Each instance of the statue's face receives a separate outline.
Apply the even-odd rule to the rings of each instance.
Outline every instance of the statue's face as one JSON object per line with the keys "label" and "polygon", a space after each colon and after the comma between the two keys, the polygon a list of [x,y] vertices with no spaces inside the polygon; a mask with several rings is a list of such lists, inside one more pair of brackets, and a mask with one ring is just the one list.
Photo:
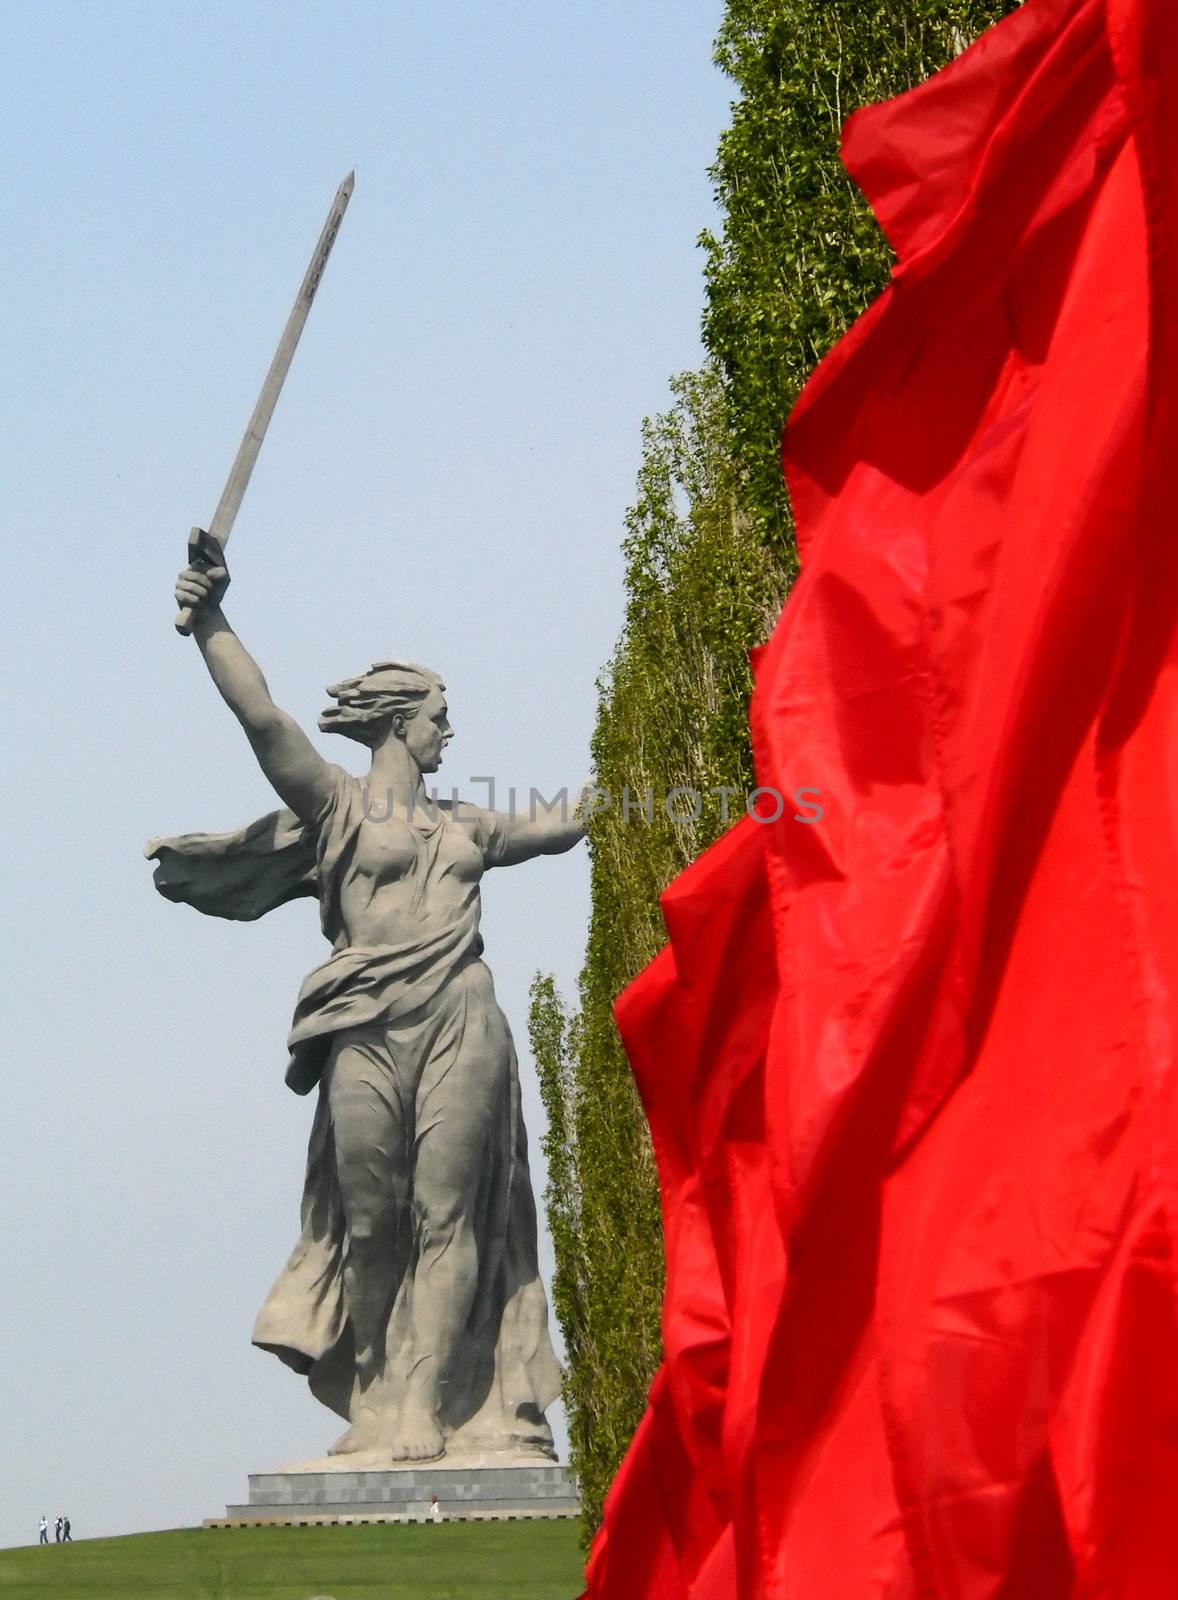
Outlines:
{"label": "statue's face", "polygon": [[422,773],[430,773],[438,771],[445,747],[453,735],[448,720],[448,708],[442,691],[434,687],[422,702],[417,713],[404,724],[404,743]]}

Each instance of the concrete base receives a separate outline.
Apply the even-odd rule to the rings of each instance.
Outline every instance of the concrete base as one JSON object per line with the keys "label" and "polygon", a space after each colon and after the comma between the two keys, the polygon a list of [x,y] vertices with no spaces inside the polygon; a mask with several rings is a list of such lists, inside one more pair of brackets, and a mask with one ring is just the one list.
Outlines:
{"label": "concrete base", "polygon": [[579,1514],[579,1499],[567,1468],[546,1461],[528,1465],[474,1466],[419,1465],[414,1467],[346,1471],[335,1467],[326,1471],[297,1470],[249,1475],[249,1504],[227,1506],[224,1519],[211,1519],[205,1526],[238,1526],[271,1523],[428,1520],[434,1494],[446,1519],[489,1518],[571,1517]]}

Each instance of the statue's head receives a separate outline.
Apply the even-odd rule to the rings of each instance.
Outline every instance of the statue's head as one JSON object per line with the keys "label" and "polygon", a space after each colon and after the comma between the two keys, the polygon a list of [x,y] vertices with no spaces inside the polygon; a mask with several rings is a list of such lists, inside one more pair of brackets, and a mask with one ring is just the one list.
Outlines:
{"label": "statue's head", "polygon": [[411,663],[399,661],[375,662],[369,670],[329,687],[327,691],[337,703],[323,712],[319,720],[320,730],[340,733],[375,749],[391,737],[402,741],[422,772],[435,772],[440,765],[444,748],[451,736],[443,682],[436,673]]}

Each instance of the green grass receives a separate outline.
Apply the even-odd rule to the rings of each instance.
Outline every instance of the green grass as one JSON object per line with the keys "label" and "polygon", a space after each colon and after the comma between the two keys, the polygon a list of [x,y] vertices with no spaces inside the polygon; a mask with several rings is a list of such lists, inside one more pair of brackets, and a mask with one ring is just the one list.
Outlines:
{"label": "green grass", "polygon": [[254,1528],[221,1530],[196,1529],[0,1551],[0,1593],[4,1600],[207,1600],[447,1600],[571,1600],[581,1592],[581,1558],[576,1520],[558,1521]]}

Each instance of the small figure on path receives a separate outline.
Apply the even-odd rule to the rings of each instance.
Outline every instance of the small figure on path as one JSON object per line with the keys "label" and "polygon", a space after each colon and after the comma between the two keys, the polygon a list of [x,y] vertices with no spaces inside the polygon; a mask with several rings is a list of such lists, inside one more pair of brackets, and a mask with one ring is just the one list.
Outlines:
{"label": "small figure on path", "polygon": [[63,1519],[61,1515],[58,1515],[55,1521],[55,1542],[61,1542],[63,1535]]}
{"label": "small figure on path", "polygon": [[435,1522],[442,1522],[444,1518],[436,1493],[431,1495],[430,1517]]}
{"label": "small figure on path", "polygon": [[39,1544],[48,1545],[48,1522],[46,1516],[42,1514],[39,1525]]}
{"label": "small figure on path", "polygon": [[70,1519],[65,1515],[62,1522],[62,1542],[72,1542],[71,1528]]}

